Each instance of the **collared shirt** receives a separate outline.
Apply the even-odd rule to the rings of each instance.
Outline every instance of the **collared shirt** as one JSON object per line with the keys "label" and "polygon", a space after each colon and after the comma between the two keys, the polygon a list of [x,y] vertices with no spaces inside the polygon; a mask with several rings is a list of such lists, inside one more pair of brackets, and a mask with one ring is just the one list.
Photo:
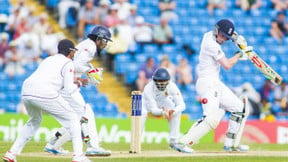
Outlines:
{"label": "collared shirt", "polygon": [[225,56],[224,52],[223,52],[221,47],[220,44],[217,43],[216,40],[215,36],[213,35],[213,31],[212,31],[205,33],[202,41],[201,46],[199,58],[199,62],[197,70],[197,75],[198,73],[199,78],[204,78],[208,77],[214,79],[219,79],[220,68],[220,64],[216,61],[218,60]]}
{"label": "collared shirt", "polygon": [[92,68],[93,68],[92,64],[90,62],[94,57],[95,54],[97,50],[96,48],[97,48],[94,41],[93,41],[88,38],[88,39],[85,40],[79,43],[76,47],[78,49],[74,56],[73,62],[74,64],[76,75],[76,77],[80,77],[83,74],[87,72]]}
{"label": "collared shirt", "polygon": [[154,82],[155,81],[150,81],[145,87],[143,91],[142,98],[142,108],[148,110],[146,111],[151,112],[155,115],[161,115],[163,107],[168,109],[169,110],[175,110],[175,113],[180,113],[185,110],[186,107],[182,96],[176,84],[170,81],[165,90],[163,91],[158,90]]}
{"label": "collared shirt", "polygon": [[22,88],[22,96],[30,96],[42,98],[54,98],[58,96],[60,90],[64,91],[69,94],[72,94],[78,87],[73,83],[74,81],[74,67],[71,59],[68,58],[61,54],[57,54],[53,56],[50,56],[41,62],[37,69],[32,74],[32,75],[27,78],[24,82]]}

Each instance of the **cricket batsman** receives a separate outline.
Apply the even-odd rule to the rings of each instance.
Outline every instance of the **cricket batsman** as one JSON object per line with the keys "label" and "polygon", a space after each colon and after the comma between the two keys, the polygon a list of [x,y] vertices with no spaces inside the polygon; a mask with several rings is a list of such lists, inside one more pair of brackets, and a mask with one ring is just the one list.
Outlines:
{"label": "cricket batsman", "polygon": [[[243,129],[249,113],[247,105],[247,97],[238,98],[220,79],[219,75],[221,66],[227,70],[231,69],[238,61],[240,59],[247,60],[247,52],[251,51],[252,47],[246,47],[246,49],[236,53],[233,57],[227,58],[221,48],[221,45],[226,41],[230,40],[235,30],[234,25],[229,19],[222,19],[216,23],[214,30],[204,34],[201,45],[198,68],[198,78],[196,84],[196,90],[201,99],[203,111],[203,117],[194,124],[191,127],[187,133],[179,139],[179,144],[185,147],[196,143],[206,134],[211,130],[216,128],[227,110],[230,114],[228,127],[224,144],[224,150],[229,151],[249,151],[249,146],[245,145],[240,145],[240,141],[243,131]],[[176,151],[182,152],[181,148]]]}
{"label": "cricket batsman", "polygon": [[[99,52],[106,47],[108,42],[111,41],[111,34],[108,28],[104,26],[98,25],[93,28],[93,29],[88,36],[88,38],[79,43],[76,47],[78,50],[75,54],[73,62],[75,69],[75,77],[81,77],[84,73],[88,78],[90,83],[97,85],[103,80],[102,75],[102,68],[96,68],[89,62],[93,59],[96,52]],[[85,143],[87,143],[87,147],[86,156],[111,156],[111,150],[106,150],[99,145],[98,135],[96,130],[95,117],[94,113],[90,105],[85,102],[83,97],[80,92],[80,87],[72,96],[66,93],[62,93],[62,96],[69,102],[72,107],[79,115],[79,119],[81,124],[82,134],[83,134]],[[56,133],[52,139],[52,140],[47,143],[44,150],[51,153],[56,154],[65,154],[69,151],[64,150],[61,146],[70,139],[70,135],[66,129],[60,128]]]}
{"label": "cricket batsman", "polygon": [[152,77],[153,80],[148,83],[144,88],[142,96],[142,118],[141,116],[142,122],[142,130],[144,130],[146,120],[148,112],[151,112],[152,114],[157,116],[162,115],[166,118],[169,123],[169,127],[170,131],[169,136],[169,146],[174,149],[180,149],[181,152],[190,153],[194,151],[191,148],[187,147],[178,146],[178,141],[180,134],[180,124],[182,111],[184,111],[186,107],[179,89],[176,84],[170,81],[170,75],[168,71],[164,68],[158,68],[154,73]]}

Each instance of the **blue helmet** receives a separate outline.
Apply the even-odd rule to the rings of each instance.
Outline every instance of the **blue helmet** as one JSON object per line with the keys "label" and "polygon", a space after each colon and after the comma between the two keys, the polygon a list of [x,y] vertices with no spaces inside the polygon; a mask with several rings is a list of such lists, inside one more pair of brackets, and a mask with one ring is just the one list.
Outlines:
{"label": "blue helmet", "polygon": [[105,39],[111,41],[112,41],[111,38],[111,34],[108,28],[104,26],[100,25],[96,25],[93,29],[88,35],[89,38],[94,37],[98,38],[99,39]]}
{"label": "blue helmet", "polygon": [[216,33],[221,32],[223,35],[229,39],[231,39],[232,35],[233,35],[234,31],[235,30],[234,25],[230,20],[226,19],[221,19],[223,20],[218,21],[215,26]]}
{"label": "blue helmet", "polygon": [[152,77],[153,81],[154,81],[156,86],[158,90],[163,91],[165,90],[168,84],[170,79],[170,75],[168,71],[164,68],[158,68],[154,73]]}

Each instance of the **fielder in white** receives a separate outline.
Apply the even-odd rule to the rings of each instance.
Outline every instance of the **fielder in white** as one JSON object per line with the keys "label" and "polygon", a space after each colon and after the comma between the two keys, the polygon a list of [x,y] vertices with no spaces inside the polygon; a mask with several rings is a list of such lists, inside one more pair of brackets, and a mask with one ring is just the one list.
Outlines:
{"label": "fielder in white", "polygon": [[[154,73],[152,77],[153,80],[148,83],[144,88],[142,96],[142,133],[145,126],[147,115],[150,111],[154,115],[162,115],[168,120],[169,124],[170,131],[169,138],[169,146],[174,149],[179,148],[178,144],[178,140],[180,136],[180,124],[182,111],[184,111],[186,107],[182,97],[181,93],[176,84],[170,81],[170,75],[168,71],[164,68],[158,68]],[[188,147],[181,147],[181,151],[189,153],[193,151]]]}
{"label": "fielder in white", "polygon": [[[73,62],[74,64],[76,77],[81,77],[83,74],[88,76],[90,83],[97,85],[102,81],[102,68],[95,68],[90,62],[94,57],[95,53],[100,51],[107,46],[108,41],[111,41],[111,32],[104,26],[96,25],[86,39],[78,44],[76,47],[78,50],[75,54]],[[86,104],[83,97],[80,92],[79,88],[72,96],[64,92],[60,94],[69,102],[72,107],[77,113],[81,119],[81,126],[84,140],[87,144],[86,156],[111,156],[111,150],[106,150],[99,145],[98,135],[96,130],[95,117],[94,113],[90,105]],[[70,139],[70,133],[65,129],[62,128],[57,131],[52,140],[48,142],[44,150],[51,153],[56,154],[64,154],[68,152],[62,149],[62,145]]]}
{"label": "fielder in white", "polygon": [[[65,128],[71,133],[74,153],[73,154],[73,162],[91,162],[88,158],[83,155],[83,146],[81,134],[81,130],[78,116],[65,99],[61,95],[58,91],[62,90],[71,95],[75,92],[80,85],[77,81],[74,85],[74,67],[71,59],[72,59],[76,50],[73,43],[69,40],[65,39],[59,42],[58,47],[58,54],[49,57],[42,62],[34,73],[23,82],[21,95],[27,111],[30,118],[24,126],[12,147],[4,156],[3,160],[7,162],[16,162],[16,154],[20,154],[25,145],[36,132],[40,125],[42,120],[42,116],[41,112],[44,111],[53,116]],[[86,80],[80,79],[80,83]]]}
{"label": "fielder in white", "polygon": [[[222,19],[215,24],[215,30],[205,33],[201,44],[201,48],[199,58],[198,78],[196,84],[196,90],[201,99],[203,111],[203,118],[197,121],[184,136],[180,138],[179,143],[183,145],[183,146],[192,145],[198,142],[201,137],[202,137],[211,130],[216,128],[227,110],[231,113],[224,146],[224,150],[229,151],[248,151],[249,147],[245,145],[239,145],[245,123],[249,113],[249,109],[247,106],[247,98],[245,97],[239,99],[220,79],[219,72],[220,74],[220,66],[227,70],[231,69],[236,64],[238,60],[246,57],[246,50],[238,52],[232,58],[227,58],[221,48],[222,43],[223,43],[231,38],[234,32],[234,24],[230,21],[226,19]],[[179,148],[177,151],[181,151]]]}

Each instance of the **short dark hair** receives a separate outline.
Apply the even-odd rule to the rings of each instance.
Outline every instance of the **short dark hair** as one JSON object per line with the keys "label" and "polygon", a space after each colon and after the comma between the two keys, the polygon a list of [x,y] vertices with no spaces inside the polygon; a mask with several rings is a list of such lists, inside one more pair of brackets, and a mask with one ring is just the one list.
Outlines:
{"label": "short dark hair", "polygon": [[73,42],[67,39],[62,39],[64,40],[59,41],[58,45],[57,49],[58,47],[58,53],[62,54],[66,56],[68,56],[71,51],[76,50],[78,49],[74,46]]}

